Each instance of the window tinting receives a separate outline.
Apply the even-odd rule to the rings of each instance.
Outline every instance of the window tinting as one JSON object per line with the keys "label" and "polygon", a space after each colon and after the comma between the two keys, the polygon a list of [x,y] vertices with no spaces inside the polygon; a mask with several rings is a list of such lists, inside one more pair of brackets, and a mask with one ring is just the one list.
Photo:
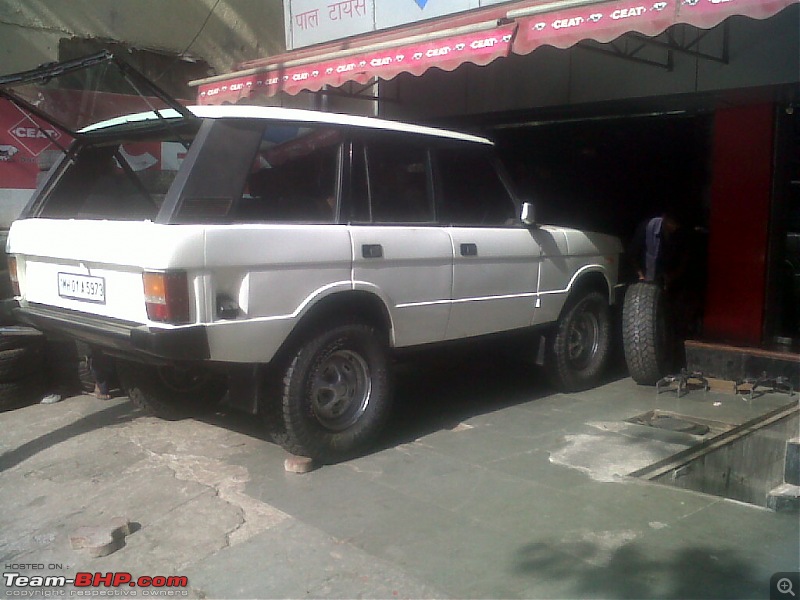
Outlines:
{"label": "window tinting", "polygon": [[460,149],[441,149],[437,151],[438,182],[441,192],[442,223],[477,225],[504,225],[515,216],[515,208],[508,191],[499,177],[490,156],[486,152]]}
{"label": "window tinting", "polygon": [[373,141],[367,145],[367,166],[371,204],[372,221],[378,223],[406,223],[434,221],[434,212],[429,191],[429,169],[428,153],[426,148],[397,141]]}

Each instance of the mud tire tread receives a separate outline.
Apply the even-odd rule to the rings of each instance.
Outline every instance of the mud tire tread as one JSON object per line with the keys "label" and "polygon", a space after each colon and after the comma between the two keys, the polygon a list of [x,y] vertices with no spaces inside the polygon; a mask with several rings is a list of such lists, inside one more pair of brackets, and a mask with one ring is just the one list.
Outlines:
{"label": "mud tire tread", "polygon": [[657,285],[650,283],[637,283],[628,287],[624,299],[622,322],[624,355],[632,379],[639,385],[654,385],[669,372],[671,365],[669,335],[663,291]]}
{"label": "mud tire tread", "polygon": [[[392,404],[392,388],[386,335],[371,326],[359,323],[346,323],[327,328],[309,336],[304,343],[300,344],[289,361],[283,377],[281,403],[283,419],[283,429],[279,435],[281,445],[291,454],[309,457],[320,463],[335,463],[355,456],[374,442],[388,420]],[[332,432],[324,429],[313,416],[304,393],[307,378],[325,353],[341,347],[356,349],[369,365],[372,389],[369,404],[360,419],[343,431]]]}

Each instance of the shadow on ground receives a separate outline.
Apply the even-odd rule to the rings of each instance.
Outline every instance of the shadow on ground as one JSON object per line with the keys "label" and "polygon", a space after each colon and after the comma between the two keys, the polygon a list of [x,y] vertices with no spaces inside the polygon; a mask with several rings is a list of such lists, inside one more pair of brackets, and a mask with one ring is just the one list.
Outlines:
{"label": "shadow on ground", "polygon": [[[394,404],[389,423],[372,451],[378,451],[409,443],[437,431],[454,428],[467,419],[524,403],[529,403],[556,393],[555,389],[549,384],[544,370],[490,346],[485,353],[462,348],[430,351],[423,355],[398,361],[393,372],[395,388]],[[260,439],[270,440],[260,418],[224,407],[217,413],[203,417],[203,421]],[[627,372],[617,364],[612,365],[601,384],[627,377]]]}
{"label": "shadow on ground", "polygon": [[767,597],[769,582],[757,577],[745,557],[737,552],[705,545],[688,546],[667,556],[655,556],[633,541],[613,550],[591,541],[562,542],[546,541],[529,544],[519,549],[515,569],[516,574],[538,579],[547,579],[571,585],[575,597],[593,597],[631,599],[659,598],[664,599],[699,599]]}
{"label": "shadow on ground", "polygon": [[115,405],[85,416],[67,425],[57,428],[29,441],[14,449],[0,455],[0,472],[11,468],[30,458],[40,452],[73,438],[101,428],[128,422],[142,416],[141,412],[136,409],[129,401],[124,403]]}

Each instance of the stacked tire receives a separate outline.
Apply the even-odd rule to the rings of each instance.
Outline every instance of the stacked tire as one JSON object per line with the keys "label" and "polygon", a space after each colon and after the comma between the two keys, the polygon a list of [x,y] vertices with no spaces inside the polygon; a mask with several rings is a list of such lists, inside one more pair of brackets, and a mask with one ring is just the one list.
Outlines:
{"label": "stacked tire", "polygon": [[0,333],[0,411],[8,410],[31,404],[41,399],[45,386],[45,379],[43,373],[45,337],[38,333],[13,332],[11,333]]}

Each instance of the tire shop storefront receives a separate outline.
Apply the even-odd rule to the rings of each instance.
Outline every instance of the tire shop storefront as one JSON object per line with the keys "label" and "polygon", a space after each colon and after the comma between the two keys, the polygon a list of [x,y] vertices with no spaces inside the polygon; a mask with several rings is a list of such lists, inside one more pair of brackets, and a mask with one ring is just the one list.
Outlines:
{"label": "tire shop storefront", "polygon": [[786,377],[800,387],[800,5],[797,0],[568,0],[561,2],[482,0],[403,0],[391,4],[377,0],[284,0],[288,53],[240,65],[233,73],[195,82],[200,104],[238,103],[292,106],[361,113],[479,130],[496,140],[523,198],[536,201],[538,219],[612,233],[629,242],[638,223],[666,211],[679,217],[687,259],[677,320],[678,333],[686,340],[687,368],[724,380]]}

